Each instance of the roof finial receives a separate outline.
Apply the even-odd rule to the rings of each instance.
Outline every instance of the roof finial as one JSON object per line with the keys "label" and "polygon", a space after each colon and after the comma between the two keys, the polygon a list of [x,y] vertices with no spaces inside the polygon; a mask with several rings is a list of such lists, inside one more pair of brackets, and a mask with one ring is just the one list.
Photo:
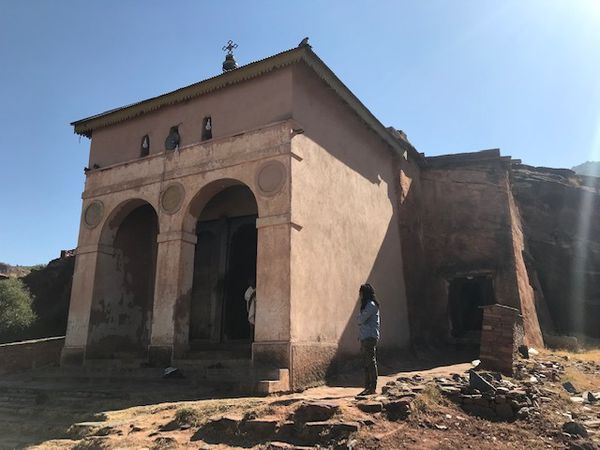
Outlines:
{"label": "roof finial", "polygon": [[222,66],[223,72],[231,71],[237,68],[237,64],[234,58],[233,54],[233,50],[239,46],[232,41],[233,40],[229,40],[226,46],[223,46],[222,50],[227,52],[225,60]]}

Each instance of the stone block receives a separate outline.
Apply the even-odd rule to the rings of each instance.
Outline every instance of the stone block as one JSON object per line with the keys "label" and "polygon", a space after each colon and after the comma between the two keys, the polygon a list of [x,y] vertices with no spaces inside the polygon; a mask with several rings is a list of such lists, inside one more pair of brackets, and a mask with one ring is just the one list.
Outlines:
{"label": "stone block", "polygon": [[302,430],[304,437],[315,443],[324,442],[346,438],[353,433],[359,431],[361,425],[357,422],[320,421],[322,422],[309,422],[305,424]]}
{"label": "stone block", "polygon": [[403,420],[407,418],[411,411],[411,404],[409,400],[403,399],[399,399],[397,400],[391,400],[385,403],[383,406],[389,420]]}
{"label": "stone block", "polygon": [[588,437],[588,432],[585,426],[581,422],[571,421],[563,424],[562,429],[564,432],[573,435],[584,437]]}
{"label": "stone block", "polygon": [[204,428],[207,433],[222,433],[229,436],[233,436],[238,432],[238,428],[243,419],[237,416],[224,416],[206,424]]}
{"label": "stone block", "polygon": [[262,440],[272,438],[275,434],[277,429],[278,421],[277,419],[254,419],[240,422],[238,426],[238,431],[251,439]]}
{"label": "stone block", "polygon": [[495,408],[497,416],[501,419],[504,420],[511,420],[514,418],[514,414],[513,410],[509,404],[507,403],[498,403],[500,404],[496,404],[496,408]]}
{"label": "stone block", "polygon": [[363,402],[358,402],[356,406],[362,411],[368,413],[374,413],[381,412],[383,409],[383,405],[381,402],[367,401],[361,401]]}
{"label": "stone block", "polygon": [[339,410],[339,404],[328,402],[302,402],[296,409],[293,415],[293,419],[295,423],[318,422],[322,422],[331,419]]}

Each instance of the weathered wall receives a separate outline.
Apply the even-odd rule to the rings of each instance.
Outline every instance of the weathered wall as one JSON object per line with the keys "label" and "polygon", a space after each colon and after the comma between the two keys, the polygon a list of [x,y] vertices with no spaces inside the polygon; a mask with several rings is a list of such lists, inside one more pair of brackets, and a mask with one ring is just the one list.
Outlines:
{"label": "weathered wall", "polygon": [[[517,308],[523,315],[526,342],[539,347],[543,345],[536,310],[535,294],[531,286],[523,255],[525,248],[519,213],[513,202],[509,181],[510,158],[502,158],[496,149],[481,152],[428,158],[419,177],[415,170],[402,170],[401,184],[407,193],[403,208],[407,209],[403,223],[403,240],[413,240],[409,250],[415,255],[416,264],[407,275],[411,318],[418,332],[413,336],[416,340],[447,337],[449,333],[448,304],[448,282],[455,277],[484,275],[492,277],[496,303]],[[419,235],[419,223],[422,223],[422,236]],[[405,249],[405,259],[410,258]]]}
{"label": "weathered wall", "polygon": [[427,281],[428,291],[423,303],[416,306],[419,327],[425,335],[447,336],[448,332],[447,294],[447,281],[453,277],[474,274],[491,274],[493,278],[496,302],[518,308],[518,293],[516,288],[510,215],[508,201],[508,176],[506,164],[500,159],[497,150],[472,154],[427,158],[427,166],[421,173],[423,213],[423,239],[425,243],[425,255],[427,270],[429,274]]}
{"label": "weathered wall", "polygon": [[57,366],[60,360],[60,355],[65,339],[64,337],[53,337],[43,339],[33,340],[4,344],[0,344],[0,374],[11,373],[34,368],[50,366]]}
{"label": "weathered wall", "polygon": [[[187,352],[190,306],[196,238],[194,232],[197,221],[207,203],[217,194],[232,185],[246,185],[255,196],[259,214],[257,222],[258,232],[257,315],[254,354],[271,360],[276,353],[276,363],[285,368],[289,358],[289,289],[290,183],[289,172],[291,123],[285,121],[270,124],[232,136],[220,137],[165,154],[158,154],[88,173],[84,198],[65,349],[62,356],[65,363],[81,364],[85,357],[92,299],[95,295],[96,275],[102,268],[103,261],[113,256],[114,240],[112,222],[115,215],[122,218],[122,211],[131,210],[128,205],[151,204],[158,215],[160,232],[158,238],[157,270],[150,353],[156,356],[155,363],[170,363],[171,356],[181,357]],[[160,195],[173,184],[181,187],[179,206],[169,213],[164,210]],[[97,226],[86,226],[85,210],[95,200],[103,203],[103,214]],[[112,230],[106,237],[102,232],[107,229]],[[212,210],[217,215],[224,211]]]}
{"label": "weathered wall", "polygon": [[600,337],[600,178],[578,176],[566,169],[535,168],[523,165],[514,165],[512,172],[512,190],[522,218],[525,238],[529,253],[528,269],[539,281],[538,295],[547,303],[555,330],[548,322],[544,331],[550,333],[585,333],[590,336]]}
{"label": "weathered wall", "polygon": [[158,226],[156,215],[152,207],[147,204],[131,211],[120,225],[115,238],[113,255],[101,255],[96,279],[95,292],[90,317],[90,330],[88,340],[88,357],[115,357],[122,353],[133,353],[144,357],[149,342],[152,317]]}
{"label": "weathered wall", "polygon": [[[291,238],[291,321],[292,345],[298,357],[294,363],[295,377],[314,377],[335,354],[335,345],[339,345],[338,353],[358,352],[358,331],[356,322],[358,289],[363,282],[373,283],[381,303],[382,325],[381,346],[404,346],[408,344],[409,331],[403,275],[396,192],[397,172],[391,151],[315,76],[299,65],[294,71],[294,118],[304,130],[304,134],[293,137],[292,152],[297,156],[292,163],[292,222],[294,226]],[[312,358],[300,358],[308,352]]]}
{"label": "weathered wall", "polygon": [[212,133],[213,139],[231,135],[269,123],[289,118],[291,114],[291,69],[282,69],[264,75],[191,100],[187,102],[163,108],[128,121],[94,131],[91,144],[89,164],[90,168],[97,164],[102,167],[139,158],[140,154],[142,137],[148,133],[150,140],[150,155],[165,152],[165,140],[172,126],[179,126],[180,146],[185,146],[201,141],[202,123],[204,118],[209,115],[212,119]]}

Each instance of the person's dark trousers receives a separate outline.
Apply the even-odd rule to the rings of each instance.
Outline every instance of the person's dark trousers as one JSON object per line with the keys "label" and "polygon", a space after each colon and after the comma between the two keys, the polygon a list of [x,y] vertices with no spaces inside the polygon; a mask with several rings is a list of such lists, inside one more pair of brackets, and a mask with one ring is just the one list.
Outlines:
{"label": "person's dark trousers", "polygon": [[372,390],[376,389],[378,373],[376,357],[376,352],[377,338],[368,338],[361,341],[361,349],[365,373],[365,389]]}

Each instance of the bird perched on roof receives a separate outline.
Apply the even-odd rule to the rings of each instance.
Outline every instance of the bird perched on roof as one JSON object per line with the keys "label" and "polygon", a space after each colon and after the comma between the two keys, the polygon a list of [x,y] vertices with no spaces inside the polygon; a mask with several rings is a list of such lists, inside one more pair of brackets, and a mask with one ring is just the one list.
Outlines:
{"label": "bird perched on roof", "polygon": [[308,43],[309,39],[310,38],[306,37],[299,43],[298,47],[302,47],[306,46],[310,47],[312,46]]}

